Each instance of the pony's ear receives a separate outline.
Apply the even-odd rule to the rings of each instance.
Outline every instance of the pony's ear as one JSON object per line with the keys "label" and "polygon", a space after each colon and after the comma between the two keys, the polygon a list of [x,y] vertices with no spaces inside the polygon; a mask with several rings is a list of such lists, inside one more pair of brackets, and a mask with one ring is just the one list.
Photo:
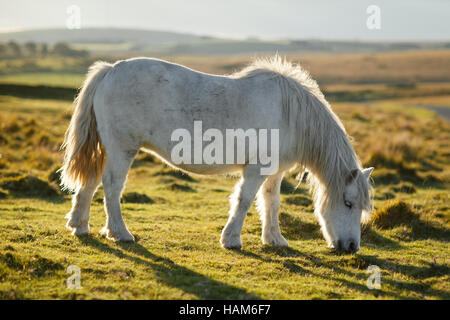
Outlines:
{"label": "pony's ear", "polygon": [[371,174],[374,169],[375,168],[372,167],[368,168],[364,169],[363,168],[362,173],[366,179],[370,179],[369,178]]}
{"label": "pony's ear", "polygon": [[346,183],[347,185],[352,183],[358,176],[360,171],[359,169],[355,169],[351,171],[348,175],[346,179]]}

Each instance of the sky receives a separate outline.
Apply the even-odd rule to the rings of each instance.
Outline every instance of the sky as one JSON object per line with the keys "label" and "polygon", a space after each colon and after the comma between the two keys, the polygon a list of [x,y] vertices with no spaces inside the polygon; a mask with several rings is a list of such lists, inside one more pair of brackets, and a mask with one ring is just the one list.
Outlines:
{"label": "sky", "polygon": [[[450,40],[450,0],[265,0],[164,0],[160,1],[150,0],[94,0],[0,0],[0,32],[30,29],[65,28],[68,17],[67,8],[72,5],[76,5],[80,8],[81,28],[96,27],[135,28],[172,31],[233,38],[290,39],[362,40],[366,41],[375,40],[407,41],[418,40]],[[366,22],[370,15],[366,11],[371,4],[380,8],[380,29],[368,29]]]}

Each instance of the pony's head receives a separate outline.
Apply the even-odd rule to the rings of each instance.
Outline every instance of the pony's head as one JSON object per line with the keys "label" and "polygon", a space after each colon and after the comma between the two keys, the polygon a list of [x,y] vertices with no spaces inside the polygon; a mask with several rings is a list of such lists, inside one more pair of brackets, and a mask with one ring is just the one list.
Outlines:
{"label": "pony's head", "polygon": [[320,198],[325,195],[320,192],[334,192],[337,190],[318,190],[315,212],[319,220],[323,234],[328,243],[329,247],[334,247],[335,249],[349,253],[353,253],[358,251],[360,247],[361,223],[368,220],[372,208],[370,194],[370,175],[374,168],[368,168],[363,170],[357,169],[348,172],[344,180],[344,186],[339,191],[340,194],[332,196],[329,201],[320,202]]}

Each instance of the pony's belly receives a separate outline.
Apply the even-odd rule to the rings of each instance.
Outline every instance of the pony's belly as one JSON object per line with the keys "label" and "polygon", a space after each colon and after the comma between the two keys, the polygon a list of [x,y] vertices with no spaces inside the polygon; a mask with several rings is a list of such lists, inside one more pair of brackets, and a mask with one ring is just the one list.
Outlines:
{"label": "pony's belly", "polygon": [[171,159],[170,154],[161,150],[157,151],[157,148],[144,143],[144,147],[140,149],[145,152],[149,153],[155,156],[170,166],[184,171],[196,174],[207,175],[212,175],[234,173],[242,171],[244,165],[240,164],[188,164],[184,163],[178,164],[174,163]]}
{"label": "pony's belly", "polygon": [[184,171],[189,172],[196,174],[207,175],[211,175],[224,174],[241,172],[244,166],[240,165],[214,164],[210,165],[189,165],[183,164],[179,165],[175,165],[171,164],[173,166]]}

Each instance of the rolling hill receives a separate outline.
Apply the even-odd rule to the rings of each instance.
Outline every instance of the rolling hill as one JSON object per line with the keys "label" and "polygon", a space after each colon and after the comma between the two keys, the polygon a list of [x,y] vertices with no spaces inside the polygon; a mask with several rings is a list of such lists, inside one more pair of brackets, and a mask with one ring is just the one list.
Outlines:
{"label": "rolling hill", "polygon": [[52,29],[32,30],[0,33],[0,42],[6,42],[12,40],[21,43],[31,42],[54,44],[58,42],[66,42],[76,47],[99,53],[119,53],[128,52],[170,55],[175,54],[244,54],[274,52],[286,53],[299,52],[320,52],[337,53],[360,52],[381,52],[428,49],[450,49],[450,42],[377,42],[310,40],[293,40],[289,39],[273,40],[263,40],[252,38],[242,40],[230,39],[184,33],[151,30],[108,28],[88,28],[79,30],[59,29]]}

